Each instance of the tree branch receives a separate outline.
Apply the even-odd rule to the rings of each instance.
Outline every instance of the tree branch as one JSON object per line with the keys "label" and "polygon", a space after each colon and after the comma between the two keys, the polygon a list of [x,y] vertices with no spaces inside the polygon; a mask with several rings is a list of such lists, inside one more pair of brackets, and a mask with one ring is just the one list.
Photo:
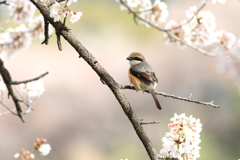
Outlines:
{"label": "tree branch", "polygon": [[6,68],[5,69],[4,64],[1,58],[0,59],[0,73],[6,86],[8,90],[8,97],[11,96],[16,108],[18,114],[17,114],[22,121],[23,123],[24,121],[22,115],[22,111],[20,103],[19,103],[20,101],[15,94],[13,90],[12,85],[11,86],[12,80],[10,74]]}
{"label": "tree branch", "polygon": [[28,80],[20,81],[12,81],[12,83],[10,84],[14,85],[18,85],[24,83],[26,83],[38,80],[47,75],[49,72],[47,72],[39,76]]}
{"label": "tree branch", "polygon": [[0,2],[0,6],[2,4],[9,5],[6,0],[4,0]]}
{"label": "tree branch", "polygon": [[[172,98],[185,101],[194,103],[203,105],[210,106],[215,108],[219,108],[219,105],[214,104],[214,101],[209,102],[205,102],[196,100],[190,99],[191,96],[190,96],[187,98],[174,95],[170,94],[169,94],[162,92],[155,91],[155,92],[157,95],[161,95],[163,96]],[[119,87],[122,89],[128,89],[135,90],[134,86],[126,85],[120,85]],[[148,91],[143,91],[148,93],[150,92]]]}
{"label": "tree branch", "polygon": [[79,56],[83,58],[92,68],[98,75],[106,84],[115,96],[129,120],[132,124],[139,138],[143,144],[151,160],[156,160],[158,159],[158,155],[154,148],[153,147],[151,142],[147,136],[141,124],[131,107],[125,96],[120,89],[118,84],[109,74],[100,64],[90,52],[81,44],[69,30],[67,30],[61,29],[64,27],[63,23],[59,22],[54,22],[52,18],[49,15],[49,13],[48,4],[43,4],[45,3],[38,0],[30,0],[39,10],[45,18],[44,19],[49,21],[62,37],[64,37],[67,42],[72,45],[73,48],[78,52]]}

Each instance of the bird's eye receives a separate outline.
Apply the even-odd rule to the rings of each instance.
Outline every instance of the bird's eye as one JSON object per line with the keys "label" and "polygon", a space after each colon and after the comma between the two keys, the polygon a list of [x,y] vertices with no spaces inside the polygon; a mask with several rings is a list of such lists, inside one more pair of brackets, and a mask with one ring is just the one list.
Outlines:
{"label": "bird's eye", "polygon": [[143,61],[142,58],[138,57],[134,57],[133,59],[137,61]]}

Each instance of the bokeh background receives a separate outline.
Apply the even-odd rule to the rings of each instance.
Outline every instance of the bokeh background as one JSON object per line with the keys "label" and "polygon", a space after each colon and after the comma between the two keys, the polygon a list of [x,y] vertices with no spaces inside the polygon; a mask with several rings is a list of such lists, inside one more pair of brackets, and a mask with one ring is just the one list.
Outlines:
{"label": "bokeh background", "polygon": [[[238,88],[227,74],[218,74],[217,69],[217,63],[215,58],[205,56],[191,49],[182,50],[175,46],[164,46],[162,33],[154,29],[135,25],[132,16],[125,11],[121,11],[118,3],[113,0],[80,0],[71,7],[74,11],[83,11],[83,16],[75,25],[67,22],[73,33],[80,41],[98,60],[119,84],[129,84],[127,74],[129,65],[125,58],[132,52],[137,51],[142,52],[154,69],[159,80],[158,91],[185,97],[192,93],[193,99],[209,102],[214,100],[216,104],[220,105],[219,109],[158,96],[163,108],[162,112],[157,110],[151,96],[145,93],[128,90],[123,91],[138,117],[147,121],[160,120],[161,124],[150,125],[144,126],[146,132],[158,152],[162,147],[161,139],[168,130],[167,125],[175,113],[179,114],[184,113],[188,116],[192,115],[200,119],[203,126],[201,134],[201,141],[200,160],[235,160],[240,158],[240,93]],[[27,123],[22,123],[19,118],[10,114],[0,117],[0,160],[6,160],[13,159],[13,155],[22,148],[31,150],[36,138],[47,138],[52,147],[51,153],[46,157],[41,157],[36,154],[36,159],[55,160],[117,160],[125,158],[132,160],[145,160],[149,159],[145,150],[130,123],[109,88],[102,84],[98,76],[84,60],[80,58],[74,49],[62,39],[63,51],[57,49],[55,35],[53,34],[49,45],[40,45],[41,41],[34,41],[33,45],[27,50],[18,54],[15,58],[5,60],[5,65],[9,70],[14,80],[23,80],[33,78],[49,70],[49,75],[42,79],[46,90],[44,94],[33,103],[34,111],[24,117]],[[216,17],[217,29],[224,29],[231,32],[240,37],[239,29],[240,25],[240,0],[229,0],[226,4],[210,5],[203,9],[213,11]],[[193,1],[189,0],[167,0],[167,4],[169,8],[170,15],[169,19],[180,21],[185,17],[185,10],[193,5],[200,6],[200,0]],[[8,16],[5,5],[0,8],[1,22]],[[15,107],[4,98],[4,102],[11,108]],[[1,106],[1,113],[6,110]]]}

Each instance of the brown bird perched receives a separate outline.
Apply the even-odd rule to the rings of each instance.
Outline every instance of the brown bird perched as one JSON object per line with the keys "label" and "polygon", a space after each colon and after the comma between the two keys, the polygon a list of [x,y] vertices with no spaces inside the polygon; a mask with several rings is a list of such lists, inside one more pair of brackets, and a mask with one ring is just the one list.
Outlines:
{"label": "brown bird perched", "polygon": [[158,80],[150,65],[147,63],[145,58],[142,54],[137,52],[132,52],[128,58],[127,56],[127,60],[129,60],[130,64],[130,68],[128,72],[129,79],[131,84],[134,86],[137,91],[139,90],[144,91],[146,90],[150,92],[155,102],[156,106],[160,111],[162,108],[158,100],[154,90],[155,90],[156,86],[157,86]]}

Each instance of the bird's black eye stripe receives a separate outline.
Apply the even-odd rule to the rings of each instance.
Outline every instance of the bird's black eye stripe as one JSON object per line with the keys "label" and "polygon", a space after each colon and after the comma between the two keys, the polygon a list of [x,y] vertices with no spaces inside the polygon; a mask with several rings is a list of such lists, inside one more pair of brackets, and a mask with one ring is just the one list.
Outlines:
{"label": "bird's black eye stripe", "polygon": [[138,61],[143,61],[142,58],[138,57],[134,57],[131,59]]}

